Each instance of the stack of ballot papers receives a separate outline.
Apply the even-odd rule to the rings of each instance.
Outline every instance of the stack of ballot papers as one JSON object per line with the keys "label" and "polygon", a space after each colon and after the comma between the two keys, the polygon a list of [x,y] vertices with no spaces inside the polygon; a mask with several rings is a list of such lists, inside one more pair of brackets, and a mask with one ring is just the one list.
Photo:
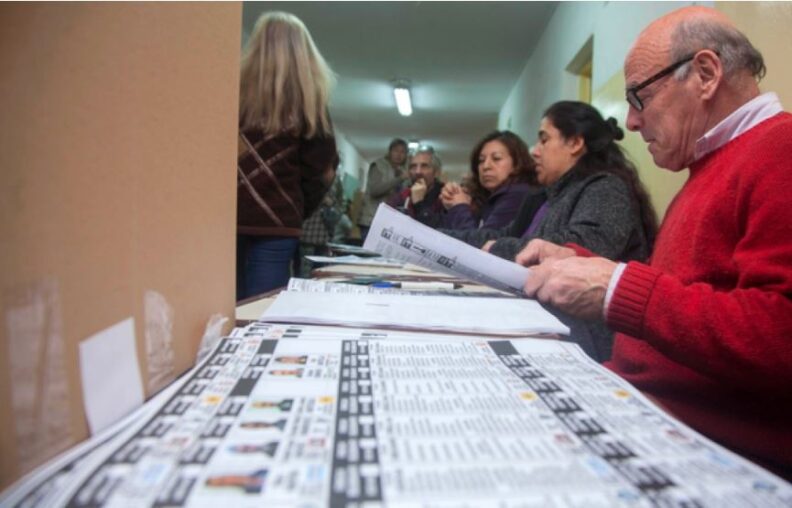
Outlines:
{"label": "stack of ballot papers", "polygon": [[330,256],[321,256],[309,255],[304,258],[315,263],[332,264],[338,264],[360,266],[389,267],[393,267],[400,268],[404,266],[403,262],[397,260],[381,257],[363,257],[356,255],[348,255],[332,257]]}
{"label": "stack of ballot papers", "polygon": [[121,422],[28,475],[0,496],[1,506],[110,507],[114,506],[239,507],[267,506],[336,507],[379,506],[544,506],[563,507],[726,506],[788,507],[792,504],[792,485],[703,437],[661,410],[626,382],[590,359],[574,344],[552,340],[528,339],[517,340],[385,330],[254,323],[222,339],[201,363]]}
{"label": "stack of ballot papers", "polygon": [[330,324],[342,326],[365,327],[379,327],[462,333],[482,333],[494,335],[517,336],[544,334],[569,334],[569,328],[533,300],[512,298],[469,297],[461,298],[450,296],[401,294],[282,291],[259,319],[264,322],[287,323]]}

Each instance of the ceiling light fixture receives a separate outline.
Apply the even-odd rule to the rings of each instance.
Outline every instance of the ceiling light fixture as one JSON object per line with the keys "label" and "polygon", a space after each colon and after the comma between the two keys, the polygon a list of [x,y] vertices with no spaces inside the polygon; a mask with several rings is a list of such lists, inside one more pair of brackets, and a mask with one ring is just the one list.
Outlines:
{"label": "ceiling light fixture", "polygon": [[412,108],[410,92],[410,83],[406,80],[399,80],[394,83],[394,89],[393,91],[398,111],[403,116],[410,116],[412,113]]}

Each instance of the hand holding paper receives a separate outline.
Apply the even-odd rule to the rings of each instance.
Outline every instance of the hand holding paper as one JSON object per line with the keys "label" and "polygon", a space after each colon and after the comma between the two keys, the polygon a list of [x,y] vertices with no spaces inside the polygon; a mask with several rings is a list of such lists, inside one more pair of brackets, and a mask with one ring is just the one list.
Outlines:
{"label": "hand holding paper", "polygon": [[526,296],[537,299],[543,303],[548,303],[572,315],[584,319],[593,320],[602,318],[605,295],[609,282],[617,264],[604,258],[569,257],[565,259],[550,259],[533,268],[533,275],[526,280],[524,289]]}
{"label": "hand holding paper", "polygon": [[378,209],[363,247],[380,253],[384,256],[419,265],[429,269],[469,280],[518,295],[522,295],[522,288],[531,271],[517,264],[487,253],[441,233],[418,222],[382,203]]}

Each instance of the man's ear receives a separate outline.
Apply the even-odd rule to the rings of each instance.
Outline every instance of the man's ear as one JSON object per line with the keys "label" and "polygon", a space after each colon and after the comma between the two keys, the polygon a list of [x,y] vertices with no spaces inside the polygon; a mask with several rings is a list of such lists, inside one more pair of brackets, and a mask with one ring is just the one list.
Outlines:
{"label": "man's ear", "polygon": [[696,56],[691,64],[693,68],[692,70],[698,78],[700,84],[699,93],[701,98],[705,100],[711,99],[717,90],[723,78],[723,66],[717,54],[711,50],[702,50]]}

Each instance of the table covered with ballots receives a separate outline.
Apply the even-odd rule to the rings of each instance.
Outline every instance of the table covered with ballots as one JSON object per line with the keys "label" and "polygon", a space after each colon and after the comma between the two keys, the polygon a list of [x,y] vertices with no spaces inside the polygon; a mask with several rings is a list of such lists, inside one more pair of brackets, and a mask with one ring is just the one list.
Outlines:
{"label": "table covered with ballots", "polygon": [[572,507],[705,506],[792,506],[792,485],[701,436],[654,405],[631,386],[586,356],[575,344],[555,340],[451,335],[407,331],[255,322],[224,337],[198,365],[123,421],[28,475],[4,495],[2,506],[334,506],[568,506]]}
{"label": "table covered with ballots", "polygon": [[[406,290],[336,282],[293,279],[252,323],[237,328],[206,351],[194,368],[119,422],[28,474],[0,495],[0,506],[137,507],[295,506],[302,507],[763,507],[792,507],[792,485],[690,429],[590,357],[568,337],[570,329],[534,301],[517,297],[529,270],[443,236],[383,206],[374,220],[364,248],[465,282],[478,282],[499,290],[488,299],[478,289]],[[390,277],[407,275],[378,267]]]}

